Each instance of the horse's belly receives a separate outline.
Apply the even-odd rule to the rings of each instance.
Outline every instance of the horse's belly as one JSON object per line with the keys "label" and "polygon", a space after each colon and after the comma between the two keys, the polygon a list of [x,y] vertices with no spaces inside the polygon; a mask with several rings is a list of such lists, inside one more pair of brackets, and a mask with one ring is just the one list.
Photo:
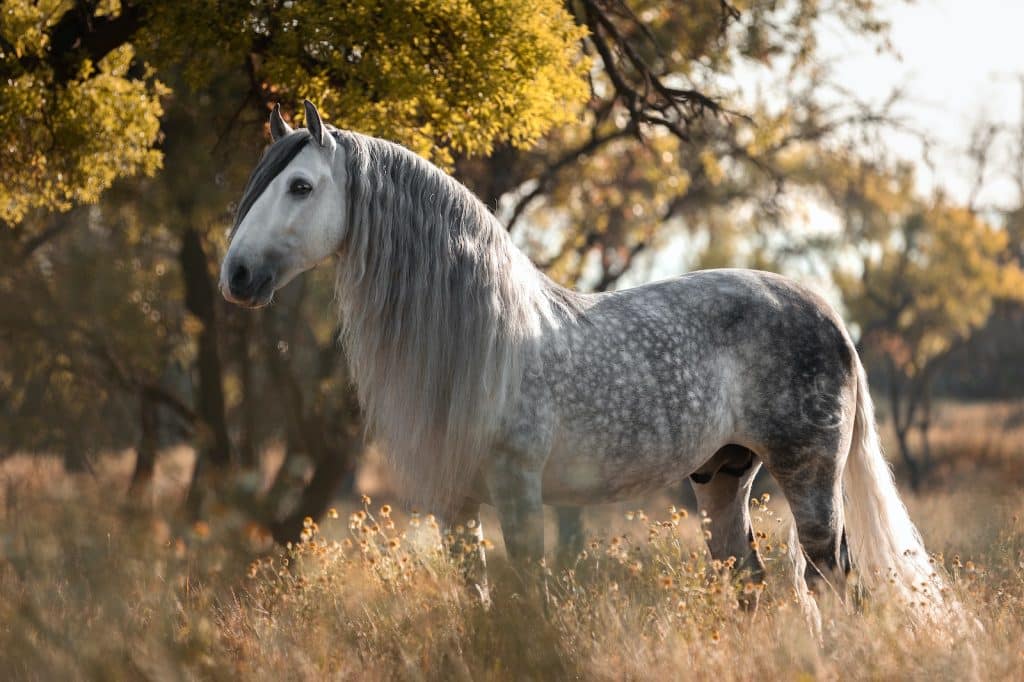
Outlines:
{"label": "horse's belly", "polygon": [[660,448],[640,445],[629,450],[620,450],[590,443],[570,450],[555,449],[544,470],[542,489],[544,502],[550,504],[581,505],[619,501],[636,497],[663,489],[681,480],[694,471],[706,458],[683,447]]}

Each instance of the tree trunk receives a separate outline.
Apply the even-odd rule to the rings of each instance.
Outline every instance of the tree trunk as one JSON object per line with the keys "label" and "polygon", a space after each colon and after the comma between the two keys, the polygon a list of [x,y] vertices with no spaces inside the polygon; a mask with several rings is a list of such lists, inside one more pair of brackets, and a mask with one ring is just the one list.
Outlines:
{"label": "tree trunk", "polygon": [[[281,543],[297,540],[303,529],[304,517],[318,518],[326,511],[331,501],[346,482],[351,487],[357,456],[362,446],[362,438],[345,429],[344,414],[325,414],[315,401],[304,400],[302,388],[288,360],[279,350],[277,344],[279,336],[273,315],[268,313],[264,318],[264,349],[269,369],[285,407],[287,430],[288,451],[268,496],[265,508],[271,517],[267,524],[275,540]],[[302,490],[296,503],[283,519],[272,518],[293,481],[291,465],[298,453],[306,453],[315,464],[312,477]]]}
{"label": "tree trunk", "polygon": [[921,410],[922,416],[918,423],[918,431],[921,439],[922,449],[922,467],[926,472],[930,470],[932,466],[932,456],[929,437],[931,422],[931,398],[926,388],[925,391]]}
{"label": "tree trunk", "polygon": [[491,211],[495,212],[502,197],[521,183],[516,162],[522,152],[508,145],[498,145],[489,156],[481,157],[471,157],[463,156],[456,159],[454,173],[455,177],[468,186]]}
{"label": "tree trunk", "polygon": [[298,501],[290,513],[283,520],[270,522],[270,530],[275,540],[280,543],[298,540],[303,528],[303,521],[306,516],[316,519],[324,514],[345,480],[352,475],[361,441],[359,437],[349,437],[331,447],[323,442],[322,447],[318,447],[319,455],[312,478],[303,490]]}
{"label": "tree trunk", "polygon": [[215,305],[216,294],[201,236],[197,230],[190,227],[185,230],[179,256],[185,283],[185,301],[188,311],[203,324],[198,338],[197,375],[196,391],[199,422],[197,426],[196,462],[186,504],[193,516],[199,513],[202,498],[201,481],[208,465],[214,472],[223,472],[230,466],[231,452],[226,419],[222,382],[222,371],[218,341],[218,324]]}
{"label": "tree trunk", "polygon": [[911,487],[915,492],[919,490],[921,482],[921,474],[920,467],[910,448],[908,440],[908,434],[913,421],[915,411],[915,402],[911,400],[904,401],[903,384],[903,376],[890,359],[888,363],[889,373],[889,398],[893,422],[901,457],[907,469],[910,480]]}
{"label": "tree trunk", "polygon": [[69,473],[93,473],[91,463],[84,449],[77,443],[71,442],[64,448],[63,461],[65,471]]}
{"label": "tree trunk", "polygon": [[902,459],[907,469],[911,487],[915,492],[919,491],[921,483],[921,473],[919,464],[913,455],[908,442],[908,429],[897,427],[897,439],[898,445]]}
{"label": "tree trunk", "polygon": [[251,315],[241,315],[238,332],[236,336],[237,342],[235,351],[238,359],[242,397],[240,406],[241,414],[241,432],[238,444],[238,455],[242,467],[250,469],[259,465],[256,449],[256,440],[255,389],[252,366],[252,360],[250,356]]}
{"label": "tree trunk", "polygon": [[155,463],[158,444],[159,419],[157,405],[143,389],[139,394],[140,437],[137,449],[137,455],[129,489],[129,493],[132,497],[141,498],[147,493],[152,493],[151,485],[155,468]]}

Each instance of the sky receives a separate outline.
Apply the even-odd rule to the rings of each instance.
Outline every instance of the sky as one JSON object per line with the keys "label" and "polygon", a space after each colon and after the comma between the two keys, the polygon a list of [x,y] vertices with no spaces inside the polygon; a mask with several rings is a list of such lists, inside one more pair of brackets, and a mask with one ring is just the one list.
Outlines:
{"label": "sky", "polygon": [[[891,41],[898,56],[877,53],[870,44],[826,27],[819,34],[822,53],[835,58],[834,79],[869,101],[882,101],[895,86],[903,88],[907,99],[897,110],[911,127],[931,135],[937,142],[932,154],[935,172],[922,168],[922,182],[943,187],[959,200],[967,199],[972,176],[963,156],[973,124],[982,119],[1017,125],[1021,115],[1022,93],[1020,79],[1024,74],[1024,0],[917,0],[911,4],[881,0],[882,13],[891,20]],[[1005,178],[993,178],[980,200],[983,205],[1013,203],[1016,194]],[[911,160],[921,160],[921,147],[911,137],[892,135],[892,152]]]}

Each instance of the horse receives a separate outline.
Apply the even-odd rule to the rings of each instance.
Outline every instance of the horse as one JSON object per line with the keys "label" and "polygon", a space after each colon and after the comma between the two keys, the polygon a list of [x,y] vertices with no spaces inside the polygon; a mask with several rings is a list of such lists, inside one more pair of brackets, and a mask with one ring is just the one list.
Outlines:
{"label": "horse", "polygon": [[[842,584],[853,566],[869,589],[893,588],[905,602],[939,608],[945,588],[902,501],[881,449],[865,371],[841,317],[818,294],[780,275],[744,269],[708,270],[610,293],[584,294],[559,286],[534,266],[487,207],[449,174],[397,144],[326,125],[313,103],[305,102],[306,128],[291,129],[276,106],[270,116],[271,143],[253,171],[239,202],[218,284],[225,298],[239,306],[262,307],[291,279],[329,258],[337,259],[335,284],[341,339],[367,422],[410,500],[480,532],[479,505],[494,505],[509,557],[518,562],[544,557],[543,504],[569,509],[630,498],[690,479],[700,508],[710,515],[709,551],[714,559],[733,558],[758,581],[766,570],[752,537],[748,500],[755,476],[762,466],[774,477],[792,511],[807,583],[814,591]],[[562,522],[578,524],[579,513],[563,511]]]}

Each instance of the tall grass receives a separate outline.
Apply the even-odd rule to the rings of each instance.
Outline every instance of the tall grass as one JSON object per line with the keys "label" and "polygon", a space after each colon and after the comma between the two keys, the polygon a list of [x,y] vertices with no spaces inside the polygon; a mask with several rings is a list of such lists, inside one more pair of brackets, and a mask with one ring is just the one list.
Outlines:
{"label": "tall grass", "polygon": [[[985,628],[953,634],[909,629],[899,607],[868,598],[855,610],[827,597],[822,600],[822,644],[812,638],[788,573],[786,515],[778,500],[753,500],[757,541],[768,563],[768,583],[756,585],[725,562],[712,562],[704,549],[705,519],[654,499],[645,511],[605,508],[587,517],[594,532],[580,556],[536,566],[532,576],[518,576],[503,563],[500,545],[489,552],[491,604],[487,606],[464,584],[460,557],[451,558],[434,519],[407,515],[367,500],[307,524],[303,542],[284,548],[267,547],[262,536],[229,510],[194,526],[176,520],[170,499],[141,509],[123,499],[124,476],[110,472],[72,478],[52,466],[19,468],[0,463],[4,494],[0,533],[0,673],[4,679],[563,679],[1024,679],[1024,500],[1003,473],[991,480],[980,474],[952,488],[934,489],[907,500],[931,550],[952,576],[956,593]],[[756,610],[739,608],[739,595],[758,598]]]}

